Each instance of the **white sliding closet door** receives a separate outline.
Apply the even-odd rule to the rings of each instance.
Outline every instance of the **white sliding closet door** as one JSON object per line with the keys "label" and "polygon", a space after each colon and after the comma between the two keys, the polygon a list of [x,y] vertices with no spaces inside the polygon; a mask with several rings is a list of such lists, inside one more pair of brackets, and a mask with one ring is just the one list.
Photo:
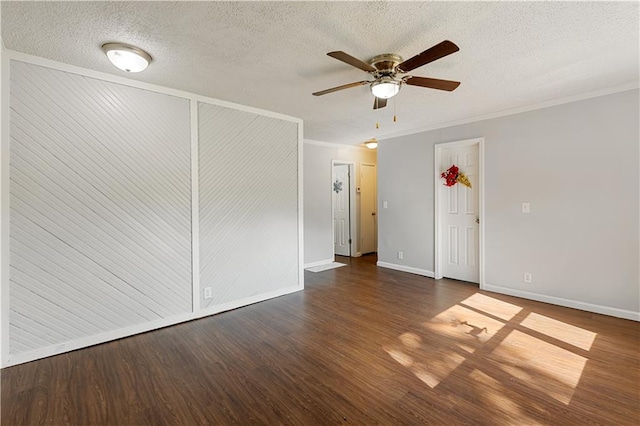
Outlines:
{"label": "white sliding closet door", "polygon": [[[290,121],[199,102],[199,187],[200,271],[201,307],[205,308],[241,300],[299,285],[298,232],[298,124]],[[206,287],[212,288],[212,298],[204,299]]]}
{"label": "white sliding closet door", "polygon": [[10,353],[19,354],[191,311],[190,121],[188,100],[12,60],[10,92]]}

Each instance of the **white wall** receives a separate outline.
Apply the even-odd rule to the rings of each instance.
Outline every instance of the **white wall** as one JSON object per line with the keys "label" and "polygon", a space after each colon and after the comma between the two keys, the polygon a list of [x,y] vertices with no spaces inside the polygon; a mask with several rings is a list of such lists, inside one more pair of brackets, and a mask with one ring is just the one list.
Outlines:
{"label": "white wall", "polygon": [[[504,117],[380,141],[378,151],[379,201],[388,200],[389,209],[379,209],[379,261],[434,271],[433,165],[434,144],[483,137],[485,141],[485,289],[628,318],[640,319],[639,224],[639,120],[638,89]],[[531,202],[531,214],[520,213],[523,201]],[[529,284],[523,282],[523,271],[532,272],[534,281]],[[404,260],[397,260],[395,254],[399,250],[404,250]]]}
{"label": "white wall", "polygon": [[291,224],[297,224],[298,206],[298,187],[296,183],[298,168],[298,123],[198,101],[199,130],[200,258],[200,289],[210,287],[214,290],[211,298],[205,298],[202,290],[200,306],[206,309],[256,295],[272,293],[283,288],[295,288],[298,284],[298,228]]}
{"label": "white wall", "polygon": [[[231,309],[302,289],[302,214],[300,177],[302,120],[68,66],[14,52],[4,52],[10,55],[10,83],[10,108],[3,104],[2,152],[2,297],[2,366],[13,365]],[[220,120],[198,116],[198,103],[225,116]],[[200,276],[213,293],[211,298],[201,298]],[[207,126],[199,126],[200,120],[208,119]],[[3,94],[9,87],[3,79]]]}
{"label": "white wall", "polygon": [[[333,260],[334,250],[333,244],[331,179],[332,175],[332,160],[351,161],[356,162],[356,187],[360,182],[360,163],[376,164],[376,151],[361,147],[343,146],[305,140],[304,150],[304,265]],[[359,194],[356,194],[356,216],[360,217],[359,207],[360,203]],[[359,253],[359,238],[355,238],[354,252]]]}
{"label": "white wall", "polygon": [[[1,146],[0,151],[0,283],[8,280],[7,272],[8,268],[8,257],[6,254],[8,249],[7,238],[5,231],[8,227],[8,206],[6,202],[7,198],[8,180],[8,158],[3,157],[1,153],[8,150]],[[8,65],[3,41],[0,36],[0,144],[3,145],[8,141],[8,74],[7,69]],[[6,348],[5,339],[8,335],[8,321],[6,325],[1,314],[0,316],[0,366],[4,365],[5,353]],[[4,286],[0,286],[0,313],[8,308],[8,298]]]}

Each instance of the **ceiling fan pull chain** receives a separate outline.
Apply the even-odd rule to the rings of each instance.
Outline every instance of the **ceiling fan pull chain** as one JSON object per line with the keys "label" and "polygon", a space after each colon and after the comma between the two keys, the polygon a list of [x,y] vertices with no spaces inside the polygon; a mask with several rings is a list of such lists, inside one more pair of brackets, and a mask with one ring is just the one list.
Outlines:
{"label": "ceiling fan pull chain", "polygon": [[393,121],[394,123],[397,122],[397,118],[396,114],[397,108],[396,110],[397,101],[395,97],[393,101],[394,105],[394,112]]}

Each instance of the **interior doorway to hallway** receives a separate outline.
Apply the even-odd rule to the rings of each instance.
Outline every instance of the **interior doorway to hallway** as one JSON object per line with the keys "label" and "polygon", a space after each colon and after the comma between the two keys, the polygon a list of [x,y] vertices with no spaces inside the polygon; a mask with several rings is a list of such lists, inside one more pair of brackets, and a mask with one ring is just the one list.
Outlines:
{"label": "interior doorway to hallway", "polygon": [[363,254],[373,253],[377,253],[377,173],[375,164],[361,163],[360,188],[360,203],[361,213],[360,226],[361,230],[359,251]]}
{"label": "interior doorway to hallway", "polygon": [[377,178],[376,165],[372,163],[359,163],[357,166],[355,161],[332,160],[331,186],[332,194],[332,221],[334,252],[334,256],[358,257],[364,254],[377,253]]}

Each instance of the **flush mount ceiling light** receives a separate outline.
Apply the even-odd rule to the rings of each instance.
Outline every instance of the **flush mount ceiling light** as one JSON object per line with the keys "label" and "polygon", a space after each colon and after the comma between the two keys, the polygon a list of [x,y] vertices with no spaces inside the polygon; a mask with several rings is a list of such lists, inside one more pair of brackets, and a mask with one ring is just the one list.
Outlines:
{"label": "flush mount ceiling light", "polygon": [[102,50],[103,50],[112,64],[123,71],[135,73],[140,72],[146,69],[152,59],[148,53],[136,47],[119,43],[107,43],[102,46]]}
{"label": "flush mount ceiling light", "polygon": [[377,140],[374,138],[373,138],[369,141],[365,142],[365,146],[370,149],[374,149],[377,148],[378,144]]}
{"label": "flush mount ceiling light", "polygon": [[373,82],[370,87],[372,93],[375,97],[383,99],[388,99],[396,95],[399,91],[401,82],[397,81],[390,77],[385,76]]}

